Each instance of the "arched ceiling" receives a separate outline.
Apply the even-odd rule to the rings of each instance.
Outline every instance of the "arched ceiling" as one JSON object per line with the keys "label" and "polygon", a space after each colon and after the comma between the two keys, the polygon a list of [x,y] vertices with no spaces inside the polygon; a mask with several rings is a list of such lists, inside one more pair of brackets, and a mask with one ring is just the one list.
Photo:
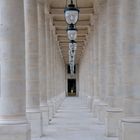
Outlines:
{"label": "arched ceiling", "polygon": [[[67,65],[68,62],[68,44],[69,40],[67,39],[66,28],[67,30],[67,25],[64,18],[64,8],[66,4],[66,0],[49,0],[48,3],[49,9],[50,9],[49,13],[51,14],[52,19],[54,28],[55,28],[56,37],[60,47],[64,60]],[[77,0],[78,6],[80,10],[80,15],[79,20],[77,24],[78,34],[77,40],[76,40],[78,45],[76,53],[76,63],[78,63],[80,59],[84,48],[85,48],[87,39],[91,24],[91,20],[94,13],[94,4],[93,0]],[[68,0],[69,2],[71,1],[69,0]]]}

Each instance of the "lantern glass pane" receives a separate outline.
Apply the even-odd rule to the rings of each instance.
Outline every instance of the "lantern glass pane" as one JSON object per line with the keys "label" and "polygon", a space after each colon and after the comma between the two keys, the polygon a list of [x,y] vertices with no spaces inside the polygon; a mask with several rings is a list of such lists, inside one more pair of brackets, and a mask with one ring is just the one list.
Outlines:
{"label": "lantern glass pane", "polygon": [[69,43],[69,49],[72,50],[76,50],[77,48],[77,43]]}
{"label": "lantern glass pane", "polygon": [[75,50],[69,50],[69,56],[70,56],[74,57],[75,55]]}
{"label": "lantern glass pane", "polygon": [[71,40],[76,40],[77,36],[77,31],[75,30],[68,30],[67,35],[68,33],[68,39]]}
{"label": "lantern glass pane", "polygon": [[67,23],[70,24],[76,24],[76,23],[78,20],[79,12],[75,10],[69,10],[65,12],[65,18]]}

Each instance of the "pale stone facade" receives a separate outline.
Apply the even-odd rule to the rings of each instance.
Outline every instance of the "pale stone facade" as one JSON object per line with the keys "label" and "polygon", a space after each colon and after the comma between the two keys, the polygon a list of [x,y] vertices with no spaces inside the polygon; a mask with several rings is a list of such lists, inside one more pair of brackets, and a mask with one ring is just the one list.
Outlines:
{"label": "pale stone facade", "polygon": [[[65,24],[61,14],[60,3],[54,4],[56,1],[51,2],[46,0],[0,0],[0,87],[0,140],[23,140],[40,139],[40,137],[49,135],[47,130],[55,116],[67,93],[68,86],[66,80],[71,76],[67,74],[66,60],[68,52],[62,48],[68,46],[63,25]],[[84,109],[86,104],[93,118],[97,118],[99,123],[105,126],[105,138],[111,137],[115,137],[120,140],[140,140],[140,85],[140,35],[140,0],[93,0],[94,12],[91,12],[92,8],[81,9],[81,17],[80,21],[77,25],[80,30],[78,36],[77,43],[80,47],[78,48],[76,61],[77,67],[75,78],[77,82],[77,96],[82,100],[76,100],[72,97],[68,102],[74,101],[74,105],[80,105],[81,107],[76,107],[77,110]],[[66,99],[64,103],[69,110],[70,109]],[[84,21],[89,15],[90,23]],[[58,9],[53,8],[58,5]],[[84,29],[88,27],[88,32]],[[81,0],[81,6],[84,2]],[[90,5],[89,1],[87,0],[88,5]],[[86,128],[89,126],[84,124]],[[95,134],[92,138],[95,139]],[[76,111],[76,118],[78,114]],[[77,60],[79,57],[80,61]]]}

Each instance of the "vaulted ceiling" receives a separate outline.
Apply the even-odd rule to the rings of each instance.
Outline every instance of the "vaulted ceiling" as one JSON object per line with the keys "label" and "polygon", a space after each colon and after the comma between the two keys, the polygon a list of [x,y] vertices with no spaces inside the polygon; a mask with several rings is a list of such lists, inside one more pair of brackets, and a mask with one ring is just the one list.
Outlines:
{"label": "vaulted ceiling", "polygon": [[[48,3],[50,11],[49,11],[52,17],[53,25],[55,29],[56,37],[62,53],[64,60],[67,65],[68,61],[68,44],[69,40],[67,39],[67,35],[66,31],[67,27],[67,23],[65,22],[64,15],[64,8],[66,4],[66,0],[49,0]],[[84,49],[86,47],[86,43],[91,24],[91,20],[94,13],[94,9],[93,0],[77,0],[78,6],[80,10],[80,15],[79,20],[76,27],[77,27],[78,31],[77,44],[78,44],[76,54],[76,63],[78,63],[80,59]],[[69,2],[71,1],[69,0],[68,0]]]}

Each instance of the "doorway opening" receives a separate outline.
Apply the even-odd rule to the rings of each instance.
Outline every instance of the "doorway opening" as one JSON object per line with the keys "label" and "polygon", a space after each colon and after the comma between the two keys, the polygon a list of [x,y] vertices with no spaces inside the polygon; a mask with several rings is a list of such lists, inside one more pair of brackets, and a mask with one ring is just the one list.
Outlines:
{"label": "doorway opening", "polygon": [[76,96],[76,79],[68,79],[68,96]]}

